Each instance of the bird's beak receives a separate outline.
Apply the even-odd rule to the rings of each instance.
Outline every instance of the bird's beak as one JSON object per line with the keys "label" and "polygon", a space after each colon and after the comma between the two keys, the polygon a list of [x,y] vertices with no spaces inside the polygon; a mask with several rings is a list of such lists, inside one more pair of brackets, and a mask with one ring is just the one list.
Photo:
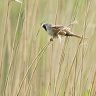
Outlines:
{"label": "bird's beak", "polygon": [[39,25],[42,27],[43,27],[44,23],[43,22]]}

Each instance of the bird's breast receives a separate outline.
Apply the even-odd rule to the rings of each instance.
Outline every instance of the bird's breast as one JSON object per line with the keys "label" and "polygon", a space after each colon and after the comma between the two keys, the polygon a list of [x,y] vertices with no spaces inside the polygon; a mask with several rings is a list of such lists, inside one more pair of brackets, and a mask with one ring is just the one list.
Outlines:
{"label": "bird's breast", "polygon": [[49,35],[53,36],[54,34],[55,33],[51,30],[49,30],[47,31]]}

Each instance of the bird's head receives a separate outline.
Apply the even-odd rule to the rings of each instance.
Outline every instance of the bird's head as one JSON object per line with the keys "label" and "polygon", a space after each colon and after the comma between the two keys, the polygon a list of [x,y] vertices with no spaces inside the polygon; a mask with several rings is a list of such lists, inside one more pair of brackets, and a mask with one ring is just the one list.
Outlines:
{"label": "bird's head", "polygon": [[44,22],[41,26],[47,31],[51,28],[51,24],[45,23]]}

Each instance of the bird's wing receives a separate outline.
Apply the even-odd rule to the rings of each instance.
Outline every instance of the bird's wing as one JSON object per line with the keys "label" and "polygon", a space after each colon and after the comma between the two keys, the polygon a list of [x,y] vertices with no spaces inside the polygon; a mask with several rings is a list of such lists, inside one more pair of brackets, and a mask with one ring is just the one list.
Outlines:
{"label": "bird's wing", "polygon": [[65,26],[54,26],[53,25],[52,30],[54,33],[54,34],[65,35],[66,34],[64,30],[63,31],[64,27]]}
{"label": "bird's wing", "polygon": [[54,26],[53,25],[52,30],[54,33],[54,34],[59,35],[72,36],[80,38],[82,38],[82,37],[75,34],[70,31],[70,28],[65,26],[66,27],[62,26]]}

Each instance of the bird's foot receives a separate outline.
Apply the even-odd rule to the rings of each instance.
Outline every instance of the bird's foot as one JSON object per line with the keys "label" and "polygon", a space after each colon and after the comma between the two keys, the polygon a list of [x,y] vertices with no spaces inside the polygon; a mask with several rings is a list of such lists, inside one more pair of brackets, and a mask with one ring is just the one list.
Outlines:
{"label": "bird's foot", "polygon": [[50,38],[50,41],[53,41],[53,38]]}

